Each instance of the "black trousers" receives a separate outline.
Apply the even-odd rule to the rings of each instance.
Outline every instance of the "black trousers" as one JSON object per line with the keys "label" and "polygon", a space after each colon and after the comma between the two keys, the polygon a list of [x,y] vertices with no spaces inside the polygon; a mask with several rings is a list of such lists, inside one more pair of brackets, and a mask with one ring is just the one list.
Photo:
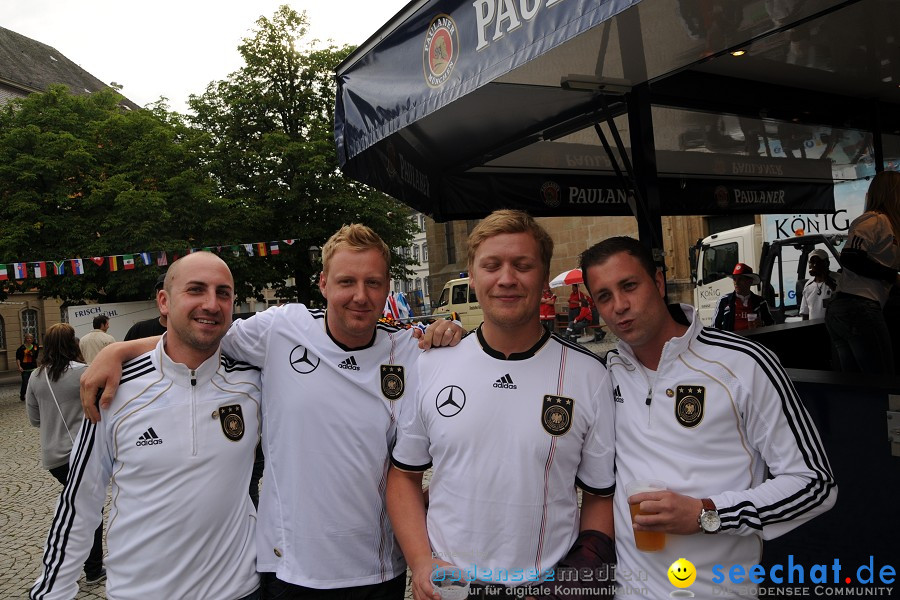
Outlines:
{"label": "black trousers", "polygon": [[[102,521],[100,525],[96,530],[94,536],[94,541],[89,555],[84,565],[85,572],[88,577],[95,576],[99,574],[102,568],[102,561],[103,555],[102,540],[103,526]],[[69,467],[68,463],[64,465],[48,470],[64,487],[68,479]]]}
{"label": "black trousers", "polygon": [[25,399],[28,383],[30,377],[34,369],[29,370],[25,370],[21,372],[21,379],[22,381],[20,389],[20,400],[24,401]]}
{"label": "black trousers", "polygon": [[391,580],[381,583],[347,588],[321,589],[309,588],[284,582],[277,578],[274,573],[261,573],[262,600],[403,600],[406,587],[406,574],[404,573]]}

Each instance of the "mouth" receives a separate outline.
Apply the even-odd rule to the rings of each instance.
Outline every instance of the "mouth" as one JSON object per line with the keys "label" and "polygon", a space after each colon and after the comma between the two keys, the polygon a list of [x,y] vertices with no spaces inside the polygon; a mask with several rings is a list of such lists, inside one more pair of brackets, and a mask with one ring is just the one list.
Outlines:
{"label": "mouth", "polygon": [[220,323],[216,320],[201,317],[197,317],[193,320],[203,325],[207,325],[214,326]]}
{"label": "mouth", "polygon": [[679,581],[685,581],[690,578],[690,575],[687,575],[683,578],[678,577],[675,573],[672,573],[672,576]]}

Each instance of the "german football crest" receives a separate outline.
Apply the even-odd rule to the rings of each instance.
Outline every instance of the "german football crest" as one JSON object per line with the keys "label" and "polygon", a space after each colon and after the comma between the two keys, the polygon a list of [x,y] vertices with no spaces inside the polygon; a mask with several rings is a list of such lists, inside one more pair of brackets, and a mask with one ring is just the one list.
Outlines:
{"label": "german football crest", "polygon": [[244,436],[245,426],[240,403],[221,407],[218,410],[220,423],[224,434],[230,441],[239,441]]}
{"label": "german football crest", "polygon": [[554,436],[561,436],[567,433],[571,427],[574,405],[574,400],[566,397],[551,395],[545,395],[542,404],[542,416],[541,421],[546,432]]}
{"label": "german football crest", "polygon": [[677,390],[675,404],[675,417],[679,424],[687,428],[693,428],[700,424],[703,418],[705,397],[705,387],[692,385],[678,385]]}
{"label": "german football crest", "polygon": [[384,396],[389,400],[394,401],[398,399],[403,395],[405,388],[405,382],[404,367],[400,365],[383,364],[381,367],[381,389]]}

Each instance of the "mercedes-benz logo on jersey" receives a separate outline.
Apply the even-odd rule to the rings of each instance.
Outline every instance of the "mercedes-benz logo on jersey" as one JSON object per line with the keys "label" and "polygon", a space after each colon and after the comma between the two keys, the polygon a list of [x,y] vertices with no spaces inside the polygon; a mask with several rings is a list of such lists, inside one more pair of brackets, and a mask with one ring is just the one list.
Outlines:
{"label": "mercedes-benz logo on jersey", "polygon": [[452,417],[457,415],[464,408],[466,401],[466,396],[464,391],[459,386],[451,385],[442,389],[438,394],[436,398],[436,408],[440,415],[444,417]]}
{"label": "mercedes-benz logo on jersey", "polygon": [[705,386],[688,385],[679,385],[677,389],[675,405],[675,413],[676,419],[681,426],[688,428],[693,428],[700,424],[703,418],[705,398]]}
{"label": "mercedes-benz logo on jersey", "polygon": [[542,404],[542,424],[545,430],[548,433],[554,436],[561,436],[568,432],[571,426],[573,411],[575,402],[573,398],[551,395],[545,395]]}
{"label": "mercedes-benz logo on jersey", "polygon": [[305,346],[297,345],[291,352],[289,360],[292,368],[297,372],[301,374],[308,374],[314,371],[318,366],[320,361],[319,357],[309,351]]}

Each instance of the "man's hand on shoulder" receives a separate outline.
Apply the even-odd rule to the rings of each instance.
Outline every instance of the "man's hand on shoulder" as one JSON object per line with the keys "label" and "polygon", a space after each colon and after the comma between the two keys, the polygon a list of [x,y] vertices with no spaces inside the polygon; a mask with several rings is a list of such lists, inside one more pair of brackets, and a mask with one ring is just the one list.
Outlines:
{"label": "man's hand on shoulder", "polygon": [[446,320],[438,320],[428,326],[424,333],[418,328],[413,328],[413,336],[419,339],[419,347],[424,350],[434,347],[454,346],[458,344],[465,332],[465,331],[456,321]]}

